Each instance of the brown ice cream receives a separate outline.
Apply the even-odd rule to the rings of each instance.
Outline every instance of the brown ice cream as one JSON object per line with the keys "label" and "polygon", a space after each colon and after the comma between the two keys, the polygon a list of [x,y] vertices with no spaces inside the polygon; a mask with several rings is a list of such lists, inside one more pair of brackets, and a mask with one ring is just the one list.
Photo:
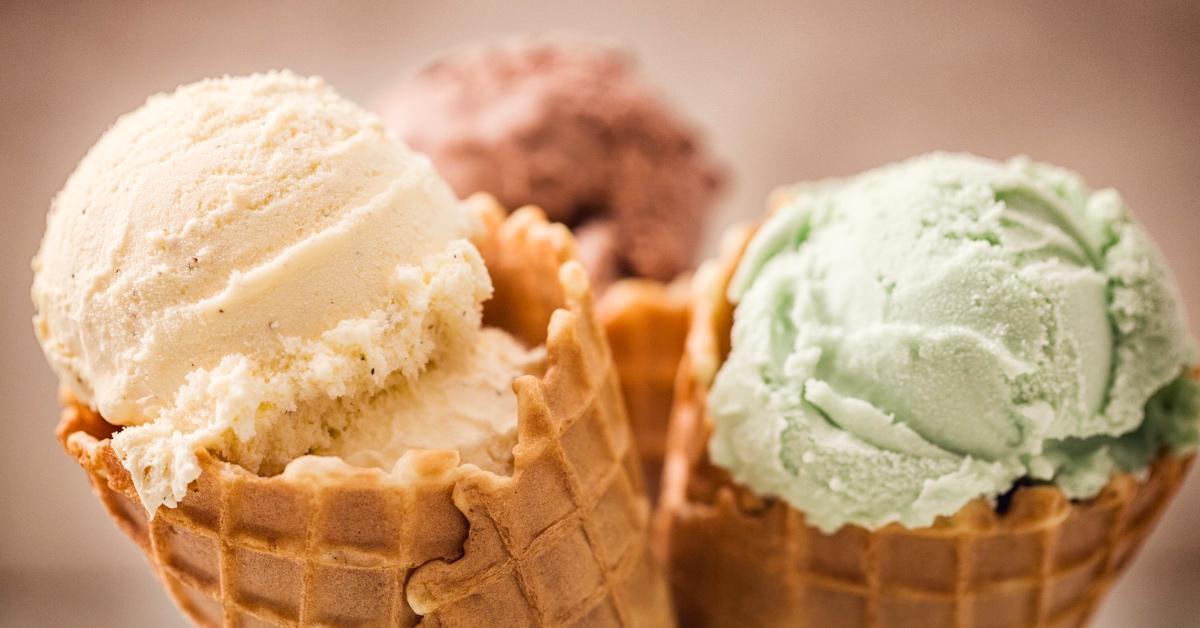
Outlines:
{"label": "brown ice cream", "polygon": [[461,196],[480,191],[490,192],[510,209],[533,203],[576,231],[581,253],[598,288],[626,275],[666,280],[689,268],[705,217],[724,181],[724,172],[708,153],[697,132],[636,75],[633,59],[623,50],[575,38],[527,36],[458,51],[428,66],[380,100],[378,110],[412,147],[430,156],[438,169]]}

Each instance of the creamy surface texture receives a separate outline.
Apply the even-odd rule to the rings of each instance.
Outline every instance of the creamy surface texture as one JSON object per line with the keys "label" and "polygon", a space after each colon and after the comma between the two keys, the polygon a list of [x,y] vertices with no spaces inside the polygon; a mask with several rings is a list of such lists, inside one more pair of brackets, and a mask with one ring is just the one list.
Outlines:
{"label": "creamy surface texture", "polygon": [[1195,383],[1181,378],[1194,357],[1171,275],[1151,242],[1113,190],[1091,191],[1074,173],[1021,159],[1000,163],[969,156],[931,154],[849,179],[796,186],[786,193],[791,197],[753,238],[730,285],[728,297],[736,304],[731,351],[708,398],[716,430],[710,444],[711,459],[758,493],[782,497],[805,513],[810,523],[828,532],[850,523],[872,528],[894,522],[917,528],[956,511],[972,498],[998,496],[1023,477],[1057,482],[1071,498],[1095,495],[1115,469],[1138,470],[1164,446],[1181,448],[1195,445],[1198,404]]}
{"label": "creamy surface texture", "polygon": [[354,466],[390,469],[406,451],[416,449],[453,449],[458,451],[462,461],[499,474],[510,474],[516,437],[517,403],[512,387],[514,379],[525,374],[540,374],[544,367],[543,349],[527,350],[508,333],[494,328],[484,328],[471,348],[452,354],[432,365],[416,380],[398,379],[376,394],[363,397],[342,397],[320,413],[313,413],[314,423],[327,438],[314,437],[310,451],[316,455],[339,457]]}
{"label": "creamy surface texture", "polygon": [[[89,152],[53,203],[42,247],[34,261],[35,328],[49,360],[65,384],[112,423],[130,426],[114,435],[113,446],[129,471],[147,509],[176,504],[199,472],[194,451],[202,447],[257,471],[277,468],[289,459],[333,442],[332,434],[346,431],[319,417],[336,401],[378,397],[385,388],[416,386],[423,372],[475,350],[481,327],[481,303],[491,295],[492,284],[477,250],[465,239],[471,225],[465,210],[425,158],[407,149],[372,115],[339,96],[322,81],[284,72],[204,81],[149,99],[144,106],[120,119]],[[510,386],[511,371],[495,376]]]}

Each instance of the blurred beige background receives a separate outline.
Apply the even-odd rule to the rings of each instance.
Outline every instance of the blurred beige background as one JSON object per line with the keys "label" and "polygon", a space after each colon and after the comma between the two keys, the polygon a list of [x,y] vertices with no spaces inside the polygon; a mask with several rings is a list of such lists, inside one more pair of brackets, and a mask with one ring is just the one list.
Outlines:
{"label": "blurred beige background", "polygon": [[[6,423],[0,465],[0,626],[182,626],[132,545],[119,534],[89,493],[82,474],[54,443],[55,383],[30,330],[29,260],[37,248],[48,203],[81,156],[117,115],[137,107],[149,94],[210,75],[287,67],[327,77],[343,94],[367,103],[390,78],[403,76],[439,50],[475,39],[513,32],[568,28],[624,41],[640,55],[645,72],[709,132],[717,152],[732,164],[736,180],[710,230],[757,215],[771,186],[795,180],[845,174],[932,149],[966,150],[998,158],[1020,153],[1077,169],[1094,185],[1118,187],[1160,244],[1181,282],[1194,331],[1200,328],[1200,123],[1200,3],[1190,0],[1151,2],[944,2],[901,3],[735,2],[688,5],[626,0],[612,3],[494,3],[200,2],[0,3],[0,132],[2,337],[7,339],[0,360],[0,399]],[[1193,477],[1143,554],[1102,611],[1099,626],[1197,626],[1200,618],[1200,479]]]}

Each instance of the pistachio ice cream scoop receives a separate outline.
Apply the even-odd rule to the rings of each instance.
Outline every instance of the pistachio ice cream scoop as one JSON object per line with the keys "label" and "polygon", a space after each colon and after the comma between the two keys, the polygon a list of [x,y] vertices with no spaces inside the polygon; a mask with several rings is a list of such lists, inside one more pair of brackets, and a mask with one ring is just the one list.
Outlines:
{"label": "pistachio ice cream scoop", "polygon": [[809,523],[828,532],[850,523],[873,529],[892,522],[918,528],[955,512],[973,498],[1000,496],[1021,479],[1054,482],[1073,498],[1097,494],[1114,470],[1137,471],[1162,449],[1194,447],[1200,395],[1183,373],[1195,358],[1172,277],[1156,248],[1113,190],[1091,191],[1074,173],[1021,159],[1001,163],[964,155],[932,154],[842,180],[794,186],[783,193],[785,201],[750,242],[728,291],[735,308],[731,351],[710,392],[709,405],[715,428],[709,447],[712,460],[759,494],[782,497],[805,514]]}

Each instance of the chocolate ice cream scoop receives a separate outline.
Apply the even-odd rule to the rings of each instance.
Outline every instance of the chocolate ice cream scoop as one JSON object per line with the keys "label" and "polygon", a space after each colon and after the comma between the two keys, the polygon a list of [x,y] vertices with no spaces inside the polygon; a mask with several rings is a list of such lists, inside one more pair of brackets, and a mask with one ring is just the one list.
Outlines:
{"label": "chocolate ice cream scoop", "polygon": [[480,191],[491,193],[509,208],[536,203],[553,219],[590,235],[588,256],[594,283],[600,287],[621,276],[639,276],[665,280],[688,268],[703,228],[703,222],[724,182],[724,171],[708,153],[697,132],[636,75],[633,59],[623,50],[575,38],[527,36],[461,50],[429,65],[378,103],[382,115],[414,149],[426,153],[460,196]]}

